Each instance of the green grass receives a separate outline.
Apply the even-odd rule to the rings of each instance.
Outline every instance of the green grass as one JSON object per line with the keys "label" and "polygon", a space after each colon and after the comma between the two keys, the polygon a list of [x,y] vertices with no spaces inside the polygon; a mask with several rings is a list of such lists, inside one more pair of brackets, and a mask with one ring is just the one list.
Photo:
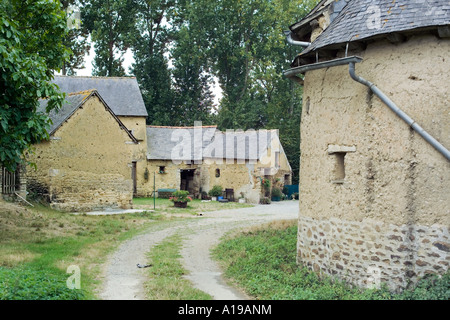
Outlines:
{"label": "green grass", "polygon": [[195,199],[193,201],[189,202],[187,208],[180,208],[174,207],[174,204],[168,199],[156,198],[155,204],[153,198],[134,198],[133,201],[134,208],[141,209],[154,210],[155,214],[188,215],[198,215],[204,212],[220,210],[236,209],[239,208],[251,207],[254,205],[248,204],[243,204],[236,202],[229,202],[225,203],[214,201],[202,202],[201,200]]}
{"label": "green grass", "polygon": [[189,280],[182,278],[186,273],[179,260],[181,256],[179,252],[181,239],[181,235],[174,235],[166,239],[160,244],[154,247],[149,254],[149,259],[151,266],[148,270],[150,280],[146,283],[146,292],[148,300],[210,300],[211,296],[193,287]]}
{"label": "green grass", "polygon": [[[24,208],[5,203],[0,203],[0,300],[25,299],[29,300],[60,299],[95,299],[95,291],[100,282],[99,278],[100,268],[106,257],[120,242],[131,237],[161,218],[153,212],[147,212],[135,214],[102,216],[75,215],[59,212],[37,203],[34,208]],[[69,290],[66,285],[66,279],[72,275],[65,272],[70,265],[75,265],[79,267],[81,272],[81,290]]]}
{"label": "green grass", "polygon": [[433,277],[422,280],[414,290],[409,290],[397,295],[384,288],[377,290],[372,290],[355,288],[329,277],[320,277],[313,272],[296,264],[296,249],[297,233],[296,220],[289,224],[267,226],[262,229],[251,230],[232,236],[221,242],[213,251],[214,257],[219,260],[225,270],[226,277],[256,299],[271,300],[367,300],[394,299],[441,299],[446,300],[450,299],[450,274],[448,273],[441,278]]}

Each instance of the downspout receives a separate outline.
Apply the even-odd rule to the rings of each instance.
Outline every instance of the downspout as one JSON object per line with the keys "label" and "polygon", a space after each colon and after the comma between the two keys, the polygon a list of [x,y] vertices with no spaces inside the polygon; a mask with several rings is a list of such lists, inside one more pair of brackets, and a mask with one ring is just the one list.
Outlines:
{"label": "downspout", "polygon": [[[292,32],[289,30],[285,31],[284,32],[284,33],[286,37],[286,41],[290,44],[296,46],[300,46],[304,48],[308,47],[311,43],[309,42],[297,41],[292,39]],[[287,77],[292,80],[296,82],[301,85],[304,85],[304,80],[299,77],[295,75],[290,76],[288,75]]]}
{"label": "downspout", "polygon": [[448,160],[450,161],[450,152],[441,144],[428,133],[402,110],[396,106],[394,102],[387,97],[383,92],[372,83],[359,76],[355,72],[355,63],[350,61],[349,66],[349,72],[352,79],[366,86],[384,103],[395,113],[428,142],[437,150]]}
{"label": "downspout", "polygon": [[283,75],[291,79],[300,73],[305,73],[303,72],[314,70],[348,64],[349,66],[349,73],[352,79],[366,86],[385,104],[414,130],[420,135],[438,151],[450,162],[450,151],[448,150],[428,133],[402,110],[396,106],[394,102],[387,97],[383,92],[372,83],[355,74],[355,63],[362,61],[362,58],[356,56],[352,56],[323,62],[315,63],[294,68],[283,72]]}
{"label": "downspout", "polygon": [[289,31],[284,31],[285,35],[286,35],[286,39],[289,44],[303,47],[305,48],[311,45],[311,43],[309,42],[297,41],[292,39],[292,35],[291,31],[287,30]]}

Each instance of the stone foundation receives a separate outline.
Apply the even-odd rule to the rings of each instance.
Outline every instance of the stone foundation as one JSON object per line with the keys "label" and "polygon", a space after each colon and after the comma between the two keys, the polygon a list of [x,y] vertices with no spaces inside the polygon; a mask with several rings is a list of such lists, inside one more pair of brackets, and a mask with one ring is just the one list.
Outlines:
{"label": "stone foundation", "polygon": [[363,287],[377,286],[381,283],[386,283],[390,289],[397,290],[407,288],[409,283],[414,283],[420,278],[428,274],[442,274],[446,272],[450,263],[450,239],[448,226],[438,225],[427,226],[401,225],[395,225],[372,220],[364,220],[360,222],[341,220],[333,217],[328,220],[320,220],[300,215],[298,229],[297,262],[307,266],[317,272],[335,276],[348,282]]}

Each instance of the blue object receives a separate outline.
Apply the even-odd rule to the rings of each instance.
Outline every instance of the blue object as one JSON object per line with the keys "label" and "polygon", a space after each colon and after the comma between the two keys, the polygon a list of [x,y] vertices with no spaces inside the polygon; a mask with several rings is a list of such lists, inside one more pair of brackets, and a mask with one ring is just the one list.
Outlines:
{"label": "blue object", "polygon": [[287,193],[288,198],[291,198],[292,194],[300,192],[299,191],[299,185],[286,185],[283,187],[287,188],[288,194]]}

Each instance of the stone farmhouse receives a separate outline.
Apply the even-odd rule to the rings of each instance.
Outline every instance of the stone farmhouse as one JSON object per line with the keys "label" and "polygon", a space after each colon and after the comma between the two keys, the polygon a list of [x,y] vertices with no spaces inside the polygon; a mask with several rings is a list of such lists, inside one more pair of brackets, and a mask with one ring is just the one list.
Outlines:
{"label": "stone farmhouse", "polygon": [[[27,187],[30,193],[42,196],[50,203],[53,208],[63,211],[82,211],[105,207],[113,207],[130,208],[132,204],[132,181],[129,165],[138,141],[114,113],[95,89],[67,95],[66,102],[58,111],[51,111],[49,115],[52,122],[49,132],[50,139],[34,146],[33,152],[28,155],[28,160],[36,165],[36,170],[32,168],[27,168]],[[47,100],[41,100],[39,111],[44,113],[47,104]]]}
{"label": "stone farmhouse", "polygon": [[[292,182],[292,171],[279,139],[277,130],[242,131],[220,132],[215,126],[175,127],[146,126],[147,114],[137,81],[132,77],[119,78],[56,76],[54,82],[68,95],[62,108],[49,114],[52,124],[49,133],[50,139],[35,146],[28,156],[29,161],[36,164],[36,169],[29,167],[26,171],[28,190],[32,195],[43,196],[54,208],[65,211],[87,211],[110,207],[131,208],[133,197],[158,195],[158,191],[164,189],[177,190],[188,190],[192,196],[199,198],[217,184],[222,187],[226,198],[233,200],[244,196],[247,202],[259,203],[261,195],[265,195],[261,183],[263,178],[269,179],[273,186],[281,187]],[[41,100],[40,112],[45,112],[47,101]]]}
{"label": "stone farmhouse", "polygon": [[304,86],[301,126],[300,208],[298,227],[298,262],[308,266],[318,272],[335,276],[361,286],[374,286],[385,283],[394,290],[401,290],[428,274],[442,274],[448,271],[450,260],[449,212],[450,168],[450,107],[449,103],[450,81],[450,7],[447,1],[323,0],[305,18],[291,25],[286,38],[291,45],[298,45],[301,52],[283,74]]}
{"label": "stone farmhouse", "polygon": [[114,113],[138,141],[133,153],[130,163],[132,170],[133,190],[133,194],[137,196],[137,184],[138,176],[143,174],[141,169],[145,167],[147,149],[146,122],[148,115],[136,78],[132,77],[100,77],[78,76],[55,76],[54,83],[58,85],[61,91],[67,93],[96,89]]}
{"label": "stone farmhouse", "polygon": [[[237,199],[243,195],[247,202],[259,203],[261,194],[261,181],[265,178],[270,180],[273,185],[281,186],[291,184],[292,178],[292,170],[280,142],[277,130],[220,131],[214,126],[182,127],[171,127],[147,126],[147,135],[148,150],[147,157],[147,172],[156,176],[157,189],[176,189],[187,190],[196,197],[200,196],[202,192],[208,192],[213,186],[218,185],[222,187],[224,191],[229,190],[232,199]],[[144,193],[152,190],[154,179],[149,179],[141,186]]]}

